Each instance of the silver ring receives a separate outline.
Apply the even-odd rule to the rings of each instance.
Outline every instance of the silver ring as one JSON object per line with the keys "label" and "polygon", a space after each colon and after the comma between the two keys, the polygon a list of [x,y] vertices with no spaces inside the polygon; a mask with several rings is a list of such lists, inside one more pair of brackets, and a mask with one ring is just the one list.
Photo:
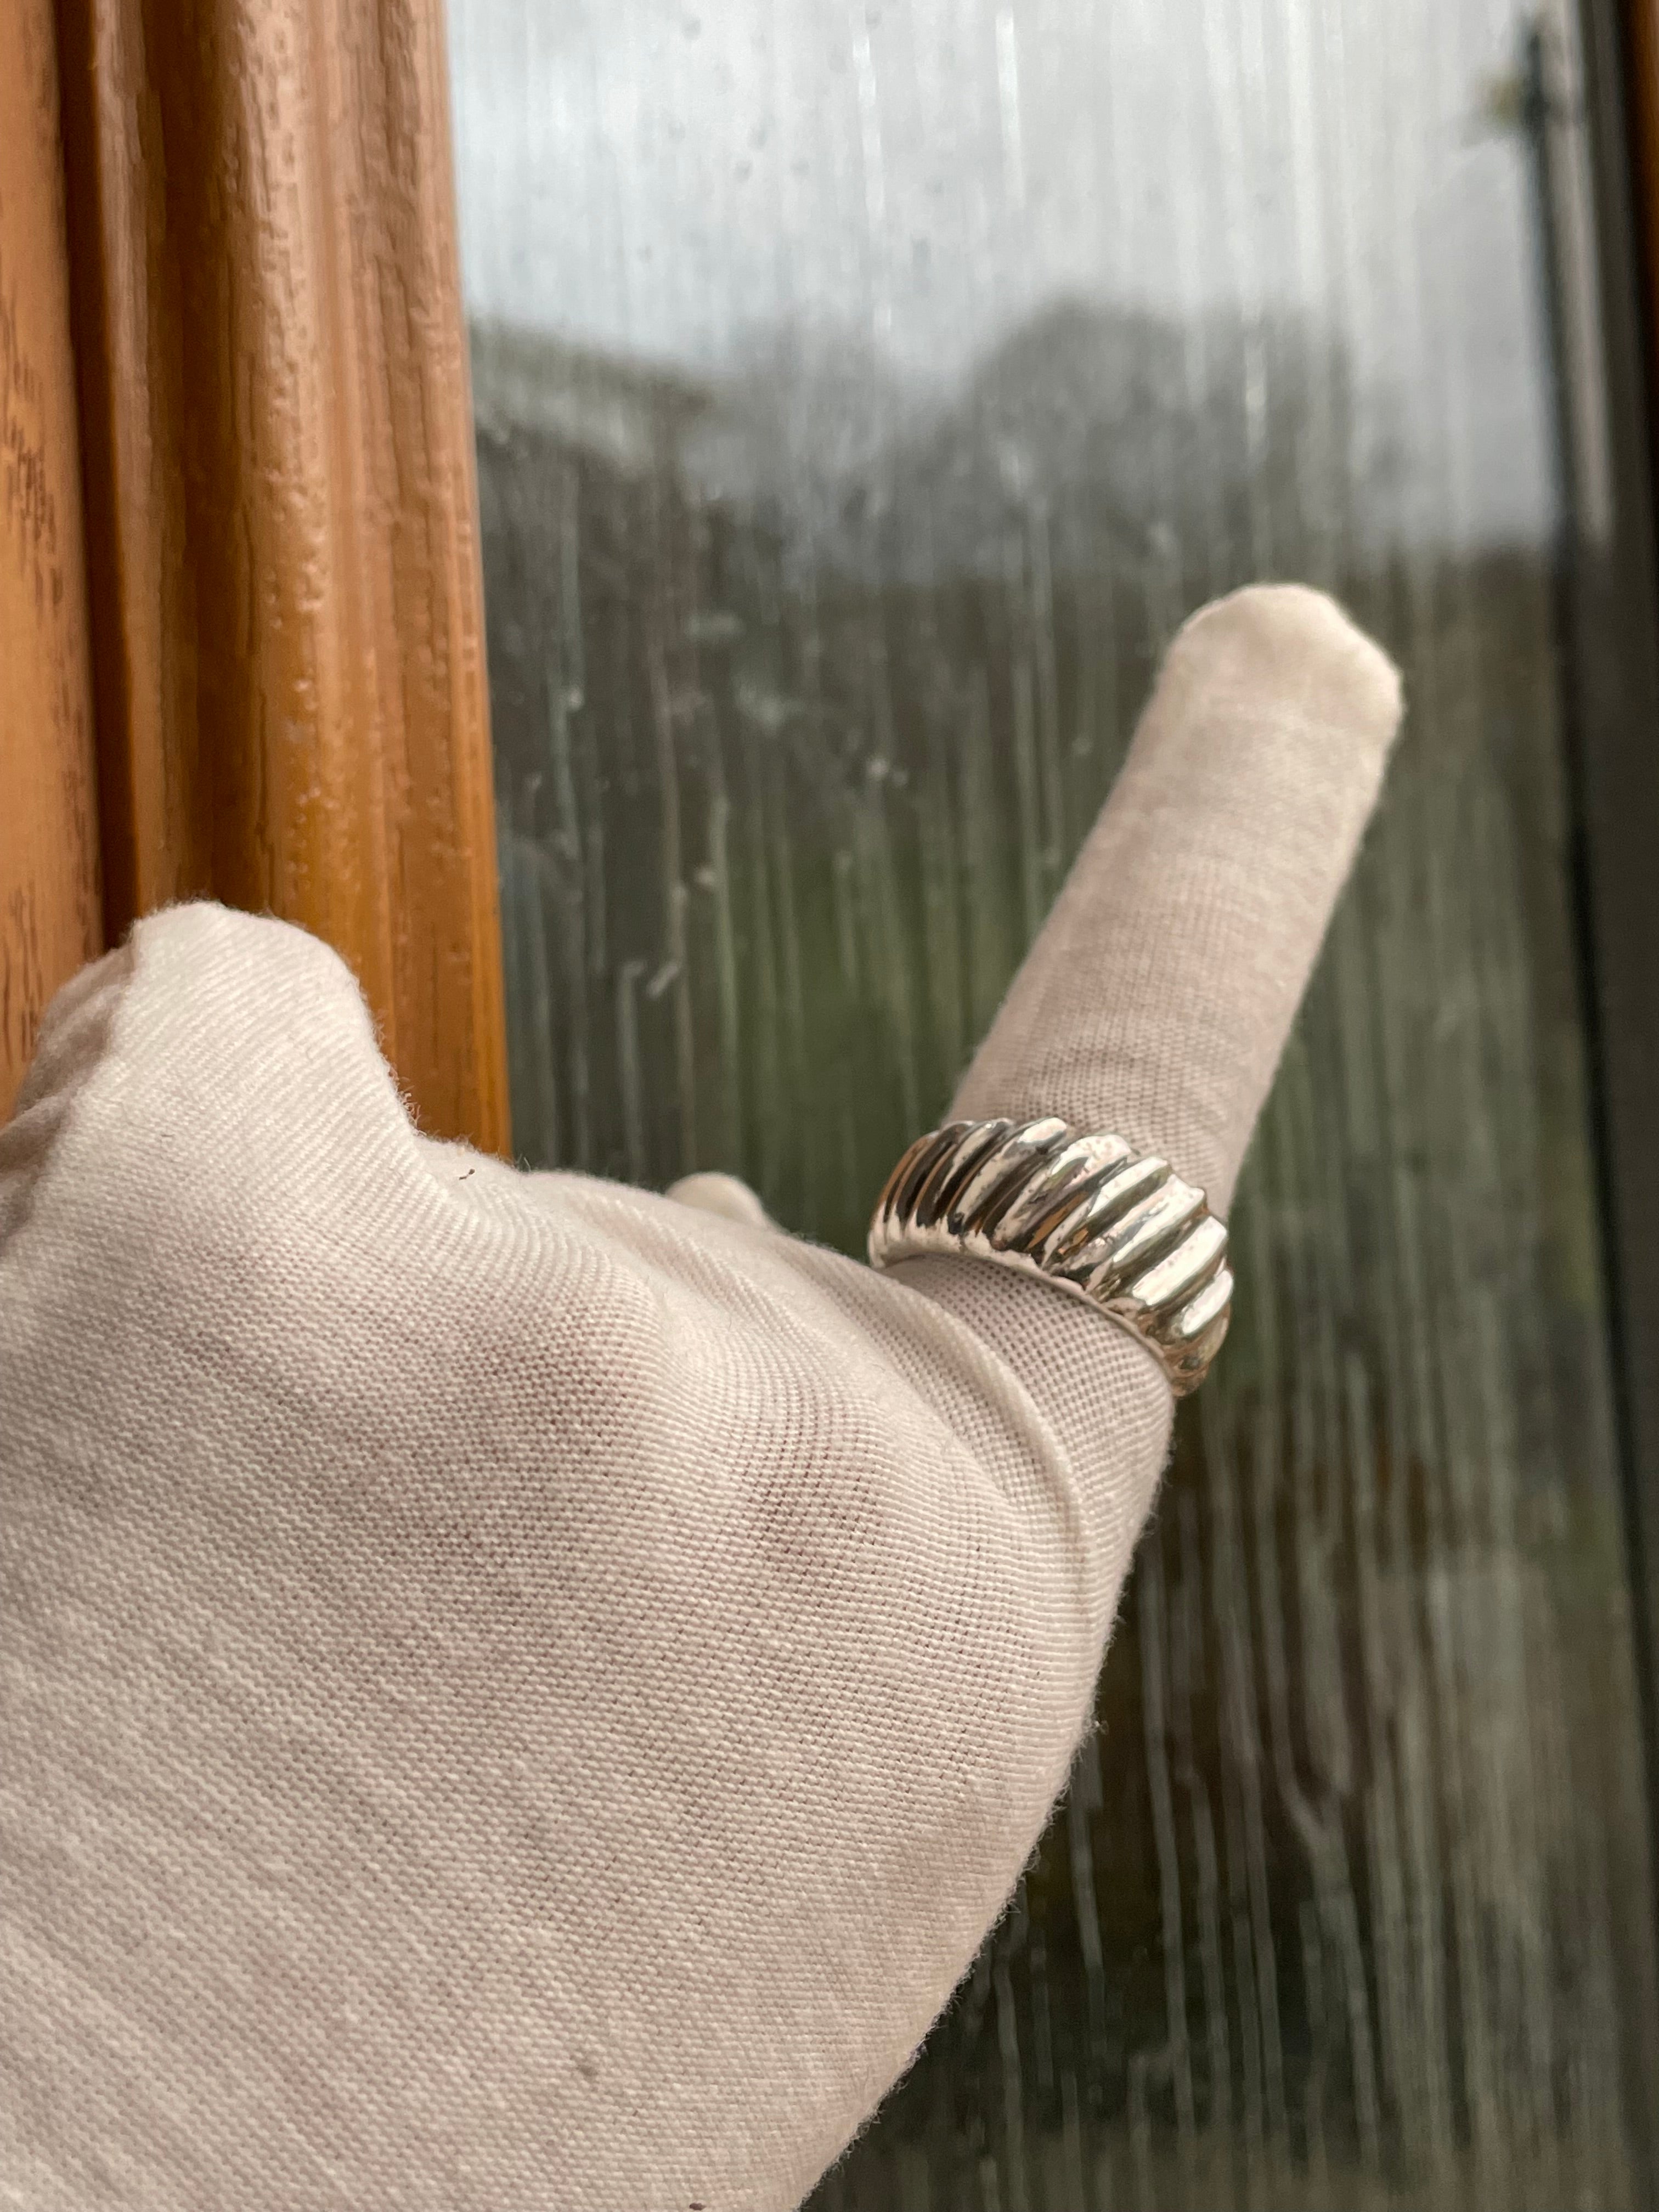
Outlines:
{"label": "silver ring", "polygon": [[1198,1191],[1157,1157],[1139,1153],[1115,1134],[1078,1133],[1057,1117],[1017,1124],[1005,1119],[954,1122],[918,1139],[898,1162],[877,1205],[867,1238],[870,1262],[878,1269],[908,1257],[954,1254],[987,1260],[1032,1274],[1094,1305],[1137,1337],[1157,1358],[1176,1396],[1196,1389],[1227,1332],[1233,1282],[1226,1261],[1227,1231]]}

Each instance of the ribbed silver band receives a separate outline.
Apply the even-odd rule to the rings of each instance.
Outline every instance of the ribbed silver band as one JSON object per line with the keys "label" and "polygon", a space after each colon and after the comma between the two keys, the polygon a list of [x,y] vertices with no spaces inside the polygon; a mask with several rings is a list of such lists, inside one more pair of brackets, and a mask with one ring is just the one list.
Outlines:
{"label": "ribbed silver band", "polygon": [[1176,1396],[1196,1389],[1227,1332],[1233,1280],[1226,1264],[1227,1232],[1198,1190],[1176,1176],[1163,1159],[1139,1153],[1115,1134],[1079,1133],[1055,1117],[1017,1125],[1006,1120],[954,1122],[916,1139],[896,1165],[875,1209],[868,1237],[869,1261],[878,1268],[911,1256],[959,1254],[1033,1273],[1100,1309],[1146,1344],[1159,1361]]}

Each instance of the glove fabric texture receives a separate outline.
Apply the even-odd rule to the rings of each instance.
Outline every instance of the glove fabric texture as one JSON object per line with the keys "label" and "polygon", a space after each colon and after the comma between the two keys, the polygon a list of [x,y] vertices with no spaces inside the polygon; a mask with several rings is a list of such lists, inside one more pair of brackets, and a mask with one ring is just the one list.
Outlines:
{"label": "glove fabric texture", "polygon": [[[1171,1399],[1153,1358],[1114,1323],[1039,1283],[963,1259],[910,1261],[889,1276],[779,1232],[741,1186],[702,1176],[660,1196],[568,1173],[526,1173],[415,1132],[349,971],[324,945],[282,923],[195,904],[155,914],[55,1000],[0,1158],[0,2203],[38,2212],[783,2212],[804,2197],[901,2074],[1008,1898],[1068,1772],[1129,1559],[1166,1454]],[[1328,599],[1275,586],[1220,601],[1180,633],[1113,796],[960,1091],[958,1114],[1059,1115],[1161,1153],[1224,1214],[1243,1151],[1380,780],[1400,711],[1393,668]]]}

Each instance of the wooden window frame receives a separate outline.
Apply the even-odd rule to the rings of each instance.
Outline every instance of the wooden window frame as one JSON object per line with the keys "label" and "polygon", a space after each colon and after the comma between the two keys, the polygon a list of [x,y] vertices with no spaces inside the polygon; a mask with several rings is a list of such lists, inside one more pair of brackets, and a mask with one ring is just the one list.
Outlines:
{"label": "wooden window frame", "polygon": [[1656,890],[1654,842],[1659,823],[1659,0],[1579,0],[1597,290],[1595,344],[1604,383],[1609,467],[1606,516],[1592,535],[1570,511],[1563,568],[1576,896],[1584,977],[1595,1146],[1612,1309],[1612,1349],[1646,1747],[1650,1835],[1659,1838],[1659,891]]}
{"label": "wooden window frame", "polygon": [[[423,1127],[504,1152],[510,1143],[473,434],[457,258],[446,58],[440,0],[57,0],[55,58],[50,0],[0,0],[47,58],[30,72],[40,114],[46,175],[0,210],[8,266],[27,251],[31,289],[19,307],[55,410],[34,441],[48,457],[64,614],[29,644],[33,690],[9,707],[0,816],[14,823],[3,855],[11,902],[1,972],[21,1008],[4,1027],[0,1110],[8,1105],[51,989],[140,915],[180,897],[207,896],[294,921],[335,945],[363,984],[387,1055]],[[78,727],[84,778],[94,727],[99,823],[73,849],[64,794]],[[50,177],[50,138],[61,119],[62,175]],[[0,602],[9,636],[27,611]]]}
{"label": "wooden window frame", "polygon": [[0,81],[0,1122],[5,1118],[51,995],[104,945],[80,473],[52,0],[0,0],[6,17]]}

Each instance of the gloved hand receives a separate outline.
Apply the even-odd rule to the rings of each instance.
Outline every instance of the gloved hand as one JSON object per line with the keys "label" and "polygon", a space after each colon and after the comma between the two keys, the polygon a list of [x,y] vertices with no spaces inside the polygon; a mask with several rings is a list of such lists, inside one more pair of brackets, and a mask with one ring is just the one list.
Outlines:
{"label": "gloved hand", "polygon": [[[3,1474],[0,2200],[40,2212],[725,2212],[794,2205],[902,2071],[1005,1902],[1068,1771],[1127,1563],[1165,1455],[1171,1398],[1152,1357],[1109,1320],[1038,1282],[965,1258],[908,1262],[889,1277],[778,1232],[740,1186],[697,1177],[674,1200],[565,1173],[527,1175],[412,1130],[351,977],[331,951],[285,925],[197,905],[158,914],[58,996],[0,1155],[0,1462]],[[1055,1114],[1164,1154],[1220,1212],[1379,781],[1400,706],[1393,669],[1325,599],[1278,587],[1243,592],[1201,613],[1178,636],[1115,791],[955,1102],[962,1115]]]}

